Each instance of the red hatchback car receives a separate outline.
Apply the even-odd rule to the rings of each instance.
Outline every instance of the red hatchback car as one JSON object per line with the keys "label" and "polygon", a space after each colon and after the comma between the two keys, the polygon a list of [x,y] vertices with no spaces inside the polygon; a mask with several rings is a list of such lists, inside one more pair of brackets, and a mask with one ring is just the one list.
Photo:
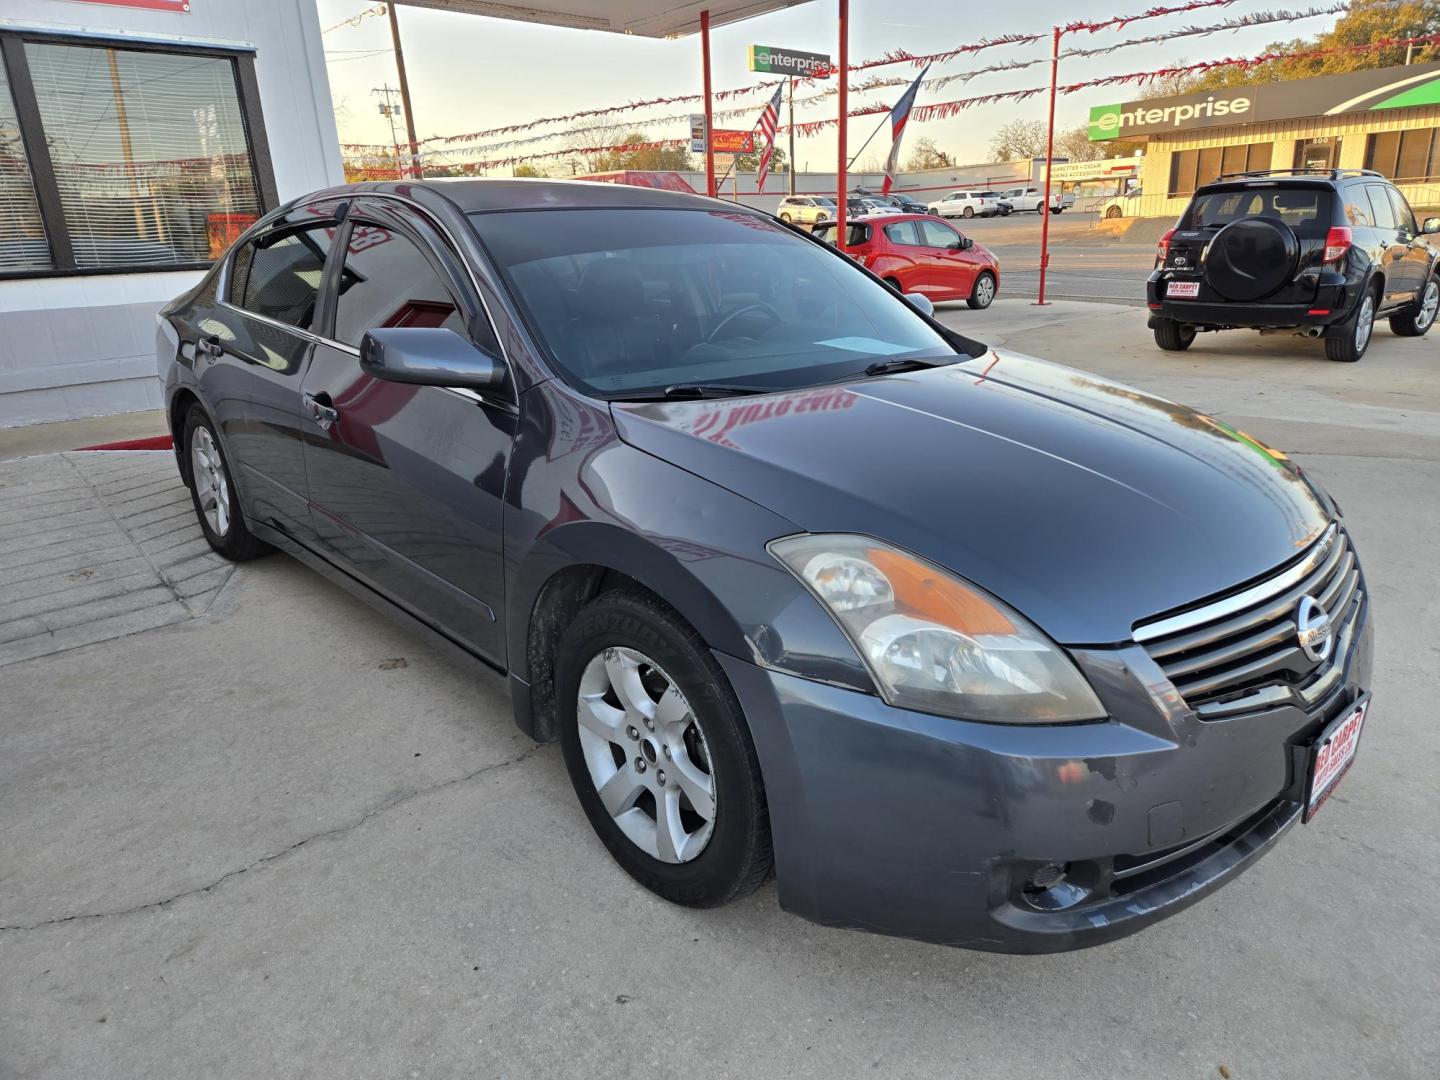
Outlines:
{"label": "red hatchback car", "polygon": [[[921,293],[933,301],[965,300],[972,309],[988,308],[998,292],[999,266],[994,254],[940,218],[916,214],[875,215],[847,223],[847,251],[865,267],[903,293]],[[834,222],[817,225],[813,230],[816,236],[833,244],[835,233]]]}

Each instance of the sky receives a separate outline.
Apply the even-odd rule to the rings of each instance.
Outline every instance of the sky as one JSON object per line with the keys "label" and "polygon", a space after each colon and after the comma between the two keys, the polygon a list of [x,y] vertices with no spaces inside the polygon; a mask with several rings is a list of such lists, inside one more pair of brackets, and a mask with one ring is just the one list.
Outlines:
{"label": "sky", "polygon": [[[634,100],[698,92],[702,88],[699,36],[670,41],[552,27],[401,6],[399,16],[419,137],[467,132]],[[926,54],[1005,34],[1044,32],[1054,23],[1138,13],[1160,0],[1031,0],[1016,4],[960,4],[952,0],[851,0],[850,56],[853,62],[897,49]],[[324,34],[329,79],[344,142],[390,142],[390,131],[372,89],[397,80],[389,49],[388,20],[372,17]],[[817,0],[711,31],[714,89],[751,85],[774,77],[747,71],[747,47],[753,43],[837,55],[835,4]],[[1318,34],[1335,23],[1334,15],[1123,49],[1109,55],[1061,61],[1061,83],[1222,57],[1256,55],[1274,40]],[[992,104],[968,110],[955,117],[910,125],[905,138],[929,137],[960,164],[987,162],[993,131],[1013,119],[1045,119],[1046,96],[1024,102]],[[1124,29],[1066,37],[1065,47],[1093,47],[1189,26],[1207,26],[1240,15],[1300,7],[1280,0],[1240,0],[1229,6],[1149,20]],[[917,104],[1048,85],[1047,64],[1021,70],[982,75],[929,95],[923,88]],[[1132,88],[1099,88],[1059,98],[1056,130],[1074,127],[1085,121],[1090,106],[1134,99]],[[1049,40],[1030,45],[998,47],[933,68],[932,77],[1006,61],[1047,56]],[[837,160],[834,128],[818,136],[796,140],[798,168],[833,172]],[[692,105],[650,108],[625,117],[654,140],[686,136],[686,123],[644,124],[643,117],[688,112]],[[328,28],[375,5],[372,0],[317,0],[322,28]],[[902,91],[893,89],[851,96],[851,109],[868,102],[891,105]],[[851,152],[870,134],[880,117],[850,120]],[[797,110],[797,122],[835,115],[834,98],[822,105]],[[488,159],[561,147],[558,142],[475,154]],[[858,164],[883,159],[889,144],[882,132]],[[913,66],[896,65],[865,74],[914,76]],[[749,97],[758,115],[764,96]]]}

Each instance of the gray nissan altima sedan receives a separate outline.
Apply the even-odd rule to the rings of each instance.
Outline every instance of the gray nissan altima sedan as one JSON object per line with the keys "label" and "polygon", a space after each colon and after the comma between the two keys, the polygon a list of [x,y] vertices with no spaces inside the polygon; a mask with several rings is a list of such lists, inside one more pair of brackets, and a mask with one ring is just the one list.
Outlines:
{"label": "gray nissan altima sedan", "polygon": [[1369,701],[1371,641],[1366,584],[1338,506],[1287,458],[1213,418],[1078,371],[988,347],[935,322],[924,298],[903,298],[836,250],[762,213],[700,197],[611,185],[499,180],[358,185],[322,191],[271,211],[159,318],[159,360],[179,467],[210,545],[235,560],[279,547],[396,617],[507,675],[517,724],[535,740],[559,742],[583,812],[610,853],[641,884],[673,902],[700,907],[728,902],[775,875],[782,907],[818,922],[983,949],[1037,953],[1092,945],[1138,930],[1235,877],[1322,804],[1353,762]]}

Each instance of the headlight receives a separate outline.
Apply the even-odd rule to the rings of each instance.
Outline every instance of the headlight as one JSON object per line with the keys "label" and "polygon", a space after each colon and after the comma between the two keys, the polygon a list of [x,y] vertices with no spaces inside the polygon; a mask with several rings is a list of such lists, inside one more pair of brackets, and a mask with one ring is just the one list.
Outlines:
{"label": "headlight", "polygon": [[1051,723],[1100,719],[1107,714],[1092,690],[1063,651],[1024,618],[983,591],[922,560],[876,540],[849,534],[795,536],[771,542],[768,549],[809,588],[852,640],[886,700],[894,705],[963,719],[1008,723]]}

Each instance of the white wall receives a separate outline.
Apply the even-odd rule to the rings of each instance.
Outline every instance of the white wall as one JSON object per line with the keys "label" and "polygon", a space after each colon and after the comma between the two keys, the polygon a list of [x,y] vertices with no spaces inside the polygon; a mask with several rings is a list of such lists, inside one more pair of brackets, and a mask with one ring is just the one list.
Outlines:
{"label": "white wall", "polygon": [[[160,306],[198,280],[198,271],[0,280],[0,427],[160,407],[159,384],[155,378],[154,315]],[[315,0],[192,0],[187,14],[60,0],[4,0],[0,5],[0,29],[43,29],[252,48],[273,171],[281,200],[344,181]]]}

